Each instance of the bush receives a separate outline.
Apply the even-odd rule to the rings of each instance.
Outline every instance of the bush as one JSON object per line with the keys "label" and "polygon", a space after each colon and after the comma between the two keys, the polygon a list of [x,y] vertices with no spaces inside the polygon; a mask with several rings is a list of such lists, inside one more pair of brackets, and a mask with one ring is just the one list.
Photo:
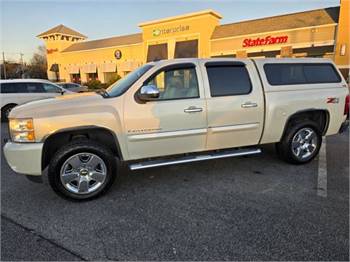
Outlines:
{"label": "bush", "polygon": [[89,81],[84,84],[84,85],[88,86],[89,90],[98,90],[102,88],[103,88],[103,84],[98,80],[89,80]]}

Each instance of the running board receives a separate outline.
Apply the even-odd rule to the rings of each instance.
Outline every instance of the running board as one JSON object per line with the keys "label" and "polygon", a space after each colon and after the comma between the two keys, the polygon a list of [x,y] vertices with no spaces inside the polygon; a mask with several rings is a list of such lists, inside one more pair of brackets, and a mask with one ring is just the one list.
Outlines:
{"label": "running board", "polygon": [[238,149],[227,151],[210,153],[210,154],[191,156],[187,156],[174,159],[161,160],[152,160],[138,163],[130,164],[129,167],[132,170],[144,169],[149,168],[163,166],[179,164],[193,162],[215,159],[233,157],[249,155],[261,153],[261,149],[252,148],[248,148],[250,149]]}

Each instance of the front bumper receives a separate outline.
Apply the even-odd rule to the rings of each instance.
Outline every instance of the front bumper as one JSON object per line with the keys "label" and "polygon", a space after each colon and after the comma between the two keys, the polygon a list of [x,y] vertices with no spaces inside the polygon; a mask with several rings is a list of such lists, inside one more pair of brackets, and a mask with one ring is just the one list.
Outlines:
{"label": "front bumper", "polygon": [[41,165],[42,159],[42,155],[43,143],[19,143],[7,142],[3,148],[5,157],[8,163],[12,170],[13,170],[17,173],[28,175],[40,176],[42,173]]}

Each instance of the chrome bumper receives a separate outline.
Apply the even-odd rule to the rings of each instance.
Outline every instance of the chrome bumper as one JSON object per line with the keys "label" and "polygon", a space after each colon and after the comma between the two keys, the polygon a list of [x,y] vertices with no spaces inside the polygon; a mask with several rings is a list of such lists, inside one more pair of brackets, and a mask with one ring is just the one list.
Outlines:
{"label": "chrome bumper", "polygon": [[7,142],[3,149],[5,157],[11,169],[17,173],[28,175],[40,176],[43,173],[41,168],[43,143],[19,143]]}

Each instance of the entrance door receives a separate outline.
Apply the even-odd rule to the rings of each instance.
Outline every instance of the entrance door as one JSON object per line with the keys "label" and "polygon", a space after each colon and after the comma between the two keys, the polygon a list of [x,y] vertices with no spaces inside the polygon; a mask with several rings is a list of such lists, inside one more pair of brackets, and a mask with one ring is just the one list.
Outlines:
{"label": "entrance door", "polygon": [[160,97],[155,101],[142,102],[134,98],[138,96],[131,92],[127,94],[125,106],[125,123],[127,135],[127,144],[130,159],[138,159],[150,157],[179,154],[190,152],[201,151],[205,149],[207,131],[206,106],[202,84],[197,77],[200,73],[195,64],[189,63],[183,63],[164,67],[144,82],[144,85],[154,84],[160,91]]}
{"label": "entrance door", "polygon": [[207,78],[206,85],[206,94],[208,94],[207,107],[208,105],[208,131],[207,150],[213,149],[237,147],[258,144],[262,133],[264,113],[264,104],[261,84],[255,72],[254,64],[249,60],[245,63],[238,61],[229,61],[225,62],[203,62],[203,71],[206,71],[205,78]]}

